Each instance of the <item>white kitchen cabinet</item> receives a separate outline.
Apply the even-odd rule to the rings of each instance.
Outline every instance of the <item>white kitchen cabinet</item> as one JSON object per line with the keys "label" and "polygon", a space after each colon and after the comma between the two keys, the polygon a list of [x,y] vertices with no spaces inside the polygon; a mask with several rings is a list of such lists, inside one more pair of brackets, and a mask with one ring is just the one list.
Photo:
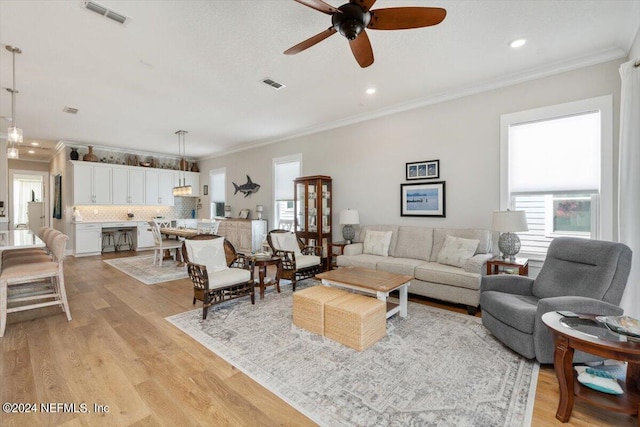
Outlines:
{"label": "white kitchen cabinet", "polygon": [[154,248],[155,244],[154,238],[149,225],[148,222],[138,222],[137,230],[136,251],[141,249]]}
{"label": "white kitchen cabinet", "polygon": [[175,171],[159,170],[147,170],[145,173],[145,205],[159,205],[172,206],[174,205],[173,188],[175,186],[174,181]]}
{"label": "white kitchen cabinet", "polygon": [[112,167],[89,162],[82,162],[72,161],[73,179],[73,200],[75,205],[108,205],[112,204]]}
{"label": "white kitchen cabinet", "polygon": [[101,237],[102,229],[102,225],[98,223],[93,223],[91,224],[75,224],[75,244],[74,257],[82,256],[97,255],[101,253],[102,247],[102,241]]}
{"label": "white kitchen cabinet", "polygon": [[198,172],[178,171],[175,178],[174,182],[176,186],[188,185],[192,185],[192,194],[188,197],[197,197],[201,195],[199,190],[200,184],[200,173]]}
{"label": "white kitchen cabinet", "polygon": [[145,171],[140,168],[134,168],[124,166],[120,167],[113,167],[112,177],[113,187],[112,203],[115,205],[145,205]]}

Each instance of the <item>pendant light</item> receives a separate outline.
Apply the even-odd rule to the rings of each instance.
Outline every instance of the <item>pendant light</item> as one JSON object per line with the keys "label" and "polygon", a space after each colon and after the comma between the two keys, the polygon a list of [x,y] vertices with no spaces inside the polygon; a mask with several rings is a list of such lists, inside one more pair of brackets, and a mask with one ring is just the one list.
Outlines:
{"label": "pendant light", "polygon": [[178,186],[173,188],[173,196],[188,196],[192,194],[192,185],[186,185],[186,175],[184,171],[187,167],[183,167],[186,161],[183,156],[187,154],[186,153],[185,134],[189,132],[183,130],[175,131],[175,134],[178,135],[179,151],[179,169],[180,169],[178,181]]}
{"label": "pendant light", "polygon": [[15,55],[22,53],[19,48],[7,45],[6,49],[12,53],[13,63],[13,81],[12,88],[6,88],[11,94],[11,105],[12,125],[8,128],[7,137],[8,146],[7,147],[7,157],[10,159],[18,159],[19,157],[18,144],[23,143],[23,131],[16,126],[16,119],[15,96],[18,92],[15,88]]}

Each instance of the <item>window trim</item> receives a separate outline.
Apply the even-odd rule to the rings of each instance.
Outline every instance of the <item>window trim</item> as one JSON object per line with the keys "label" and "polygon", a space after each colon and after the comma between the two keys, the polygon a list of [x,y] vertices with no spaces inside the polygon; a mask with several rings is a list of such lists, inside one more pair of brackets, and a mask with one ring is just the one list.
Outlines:
{"label": "window trim", "polygon": [[595,234],[596,238],[604,240],[612,240],[614,235],[613,224],[613,135],[613,95],[607,95],[513,113],[500,115],[500,210],[511,209],[511,204],[508,177],[508,158],[509,126],[518,124],[546,120],[594,111],[600,111],[601,119],[600,176],[599,204],[595,207],[598,211],[598,220],[597,229]]}

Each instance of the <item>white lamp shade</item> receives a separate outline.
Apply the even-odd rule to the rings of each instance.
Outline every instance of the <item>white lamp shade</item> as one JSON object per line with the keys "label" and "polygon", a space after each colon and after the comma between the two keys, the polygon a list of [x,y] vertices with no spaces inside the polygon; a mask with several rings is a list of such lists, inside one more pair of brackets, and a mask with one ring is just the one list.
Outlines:
{"label": "white lamp shade", "polygon": [[359,215],[357,210],[344,210],[340,212],[339,221],[340,225],[352,225],[359,224]]}
{"label": "white lamp shade", "polygon": [[519,232],[528,231],[528,226],[525,211],[494,211],[493,216],[492,230],[502,232]]}

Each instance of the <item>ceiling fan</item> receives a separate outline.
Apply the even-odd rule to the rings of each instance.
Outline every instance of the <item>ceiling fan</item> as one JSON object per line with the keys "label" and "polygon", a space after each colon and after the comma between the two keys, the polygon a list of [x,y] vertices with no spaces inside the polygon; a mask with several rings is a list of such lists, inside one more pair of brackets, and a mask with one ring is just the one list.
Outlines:
{"label": "ceiling fan", "polygon": [[338,32],[348,39],[353,55],[362,68],[368,67],[374,62],[373,53],[370,41],[366,33],[365,28],[380,30],[393,30],[418,28],[436,25],[443,21],[446,15],[446,10],[441,8],[423,7],[401,7],[370,10],[377,0],[351,0],[347,3],[337,8],[330,5],[321,0],[293,0],[299,3],[329,15],[331,15],[332,25],[326,30],[286,50],[283,54],[292,55],[301,52]]}

